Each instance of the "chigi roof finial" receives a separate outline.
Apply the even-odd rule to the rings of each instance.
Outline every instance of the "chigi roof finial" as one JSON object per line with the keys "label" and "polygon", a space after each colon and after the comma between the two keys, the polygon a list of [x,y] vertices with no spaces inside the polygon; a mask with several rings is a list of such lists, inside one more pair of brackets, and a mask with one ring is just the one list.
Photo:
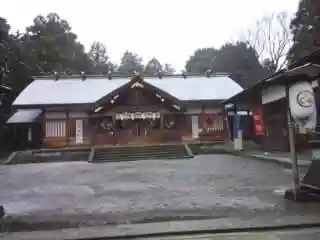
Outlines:
{"label": "chigi roof finial", "polygon": [[108,72],[108,80],[112,80],[112,71],[110,69]]}
{"label": "chigi roof finial", "polygon": [[55,71],[54,74],[55,81],[58,81],[60,77],[60,74],[59,73]]}
{"label": "chigi roof finial", "polygon": [[83,71],[82,70],[80,74],[81,76],[81,80],[84,80],[82,81],[86,80],[86,73]]}
{"label": "chigi roof finial", "polygon": [[209,69],[205,72],[206,76],[207,77],[211,77],[212,73],[212,71],[213,70]]}
{"label": "chigi roof finial", "polygon": [[186,74],[184,70],[183,71],[182,69],[181,74],[183,78],[187,78]]}
{"label": "chigi roof finial", "polygon": [[138,77],[140,76],[140,73],[138,71],[134,70],[133,72],[133,76]]}

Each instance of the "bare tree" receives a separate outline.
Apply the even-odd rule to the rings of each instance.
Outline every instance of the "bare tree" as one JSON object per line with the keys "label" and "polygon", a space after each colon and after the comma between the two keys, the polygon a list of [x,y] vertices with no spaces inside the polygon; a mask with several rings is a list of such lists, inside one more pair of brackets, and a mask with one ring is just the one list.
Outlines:
{"label": "bare tree", "polygon": [[272,14],[265,17],[256,23],[255,27],[249,29],[246,37],[245,38],[248,44],[255,49],[261,62],[263,63],[267,63],[267,66],[272,73],[283,68],[287,63],[288,52],[291,44],[290,19],[287,13],[282,12],[277,14]]}

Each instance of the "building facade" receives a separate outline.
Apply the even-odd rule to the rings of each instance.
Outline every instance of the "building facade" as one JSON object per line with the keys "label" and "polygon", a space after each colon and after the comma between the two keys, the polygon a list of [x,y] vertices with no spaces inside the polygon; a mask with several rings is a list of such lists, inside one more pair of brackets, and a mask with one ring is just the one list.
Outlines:
{"label": "building facade", "polygon": [[[289,151],[289,140],[288,122],[292,121],[288,118],[288,87],[292,84],[301,81],[309,81],[314,89],[316,101],[317,115],[317,124],[320,120],[319,110],[320,108],[320,94],[319,89],[320,69],[319,60],[320,53],[319,51],[309,57],[301,60],[301,61],[289,66],[287,70],[280,71],[258,82],[250,88],[246,89],[230,98],[223,103],[234,106],[232,112],[243,108],[250,112],[254,109],[260,109],[260,121],[259,125],[263,126],[259,137],[252,127],[252,133],[261,139],[259,142],[265,151]],[[299,151],[303,151],[310,147],[310,142],[311,138],[319,138],[317,134],[313,134],[297,125],[295,129],[296,149]],[[315,130],[319,132],[319,127]]]}
{"label": "building facade", "polygon": [[36,78],[17,98],[13,104],[14,111],[8,123],[24,129],[20,134],[21,141],[32,143],[32,147],[55,148],[70,146],[93,145],[138,144],[144,144],[198,140],[205,141],[218,141],[228,139],[228,128],[221,101],[241,91],[241,87],[226,75],[198,76],[180,76],[175,75],[159,77],[143,77],[139,76],[127,77],[94,76],[50,77]]}

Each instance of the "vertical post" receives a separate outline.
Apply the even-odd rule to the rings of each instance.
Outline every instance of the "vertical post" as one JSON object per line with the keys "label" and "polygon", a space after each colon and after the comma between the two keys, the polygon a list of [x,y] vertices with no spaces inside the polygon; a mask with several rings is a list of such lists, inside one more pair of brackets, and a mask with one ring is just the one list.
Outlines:
{"label": "vertical post", "polygon": [[164,128],[164,116],[161,112],[160,119],[160,129],[163,130]]}
{"label": "vertical post", "polygon": [[230,127],[229,122],[229,118],[228,113],[229,113],[228,109],[224,109],[224,114],[225,120],[223,121],[224,127],[224,132],[226,127],[228,138],[229,136],[229,141],[233,140],[232,139],[232,136]]}
{"label": "vertical post", "polygon": [[116,142],[117,145],[119,143],[118,136],[118,130],[116,124],[116,115],[114,114],[111,116],[112,120],[112,126],[113,136]]}
{"label": "vertical post", "polygon": [[66,111],[66,131],[65,138],[66,146],[70,145],[69,144],[69,133],[71,132],[69,128],[70,128],[71,124],[70,123],[71,119],[70,115],[71,115],[69,111]]}
{"label": "vertical post", "polygon": [[296,200],[297,193],[298,188],[299,190],[299,172],[297,158],[297,154],[295,144],[295,124],[293,118],[292,118],[289,106],[289,88],[290,87],[286,86],[286,90],[287,108],[287,116],[288,128],[289,142],[291,159],[292,163],[293,183],[293,189],[294,197]]}
{"label": "vertical post", "polygon": [[233,134],[232,133],[233,143],[237,137],[237,108],[235,104],[234,105],[234,110],[233,123],[232,132]]}

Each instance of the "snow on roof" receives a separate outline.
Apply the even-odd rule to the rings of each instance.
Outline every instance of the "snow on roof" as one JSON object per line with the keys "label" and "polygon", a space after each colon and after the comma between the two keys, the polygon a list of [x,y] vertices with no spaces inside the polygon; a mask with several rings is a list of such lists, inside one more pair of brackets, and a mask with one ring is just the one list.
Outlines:
{"label": "snow on roof", "polygon": [[[61,79],[57,80],[51,79],[36,79],[20,93],[12,105],[34,105],[75,104],[94,103],[106,95],[117,89],[130,81],[130,78],[116,78],[108,81],[107,77],[95,78],[92,79],[88,76],[86,80],[71,78],[73,79]],[[144,81],[168,93],[182,101],[197,100],[225,100],[243,90],[240,86],[230,78],[226,76],[214,76],[210,77],[196,76],[189,76],[186,78],[179,76],[173,76],[169,77],[164,77],[161,79],[148,77],[144,78]]]}
{"label": "snow on roof", "polygon": [[18,110],[8,119],[7,123],[30,123],[35,121],[38,116],[42,113],[42,110],[38,109],[30,109],[26,110]]}
{"label": "snow on roof", "polygon": [[123,79],[109,80],[106,78],[99,78],[82,80],[80,79],[62,79],[58,80],[50,79],[36,79],[22,91],[20,95],[14,101],[13,105],[42,105],[67,104],[76,104],[93,103],[95,102],[107,94],[117,89],[131,80],[129,78]]}
{"label": "snow on roof", "polygon": [[199,100],[222,100],[227,99],[234,95],[243,90],[243,88],[230,78],[227,76],[214,76],[210,77],[196,76],[188,77],[186,78],[178,77],[169,77],[160,79],[154,78],[145,78],[145,81],[158,88],[168,93],[182,101]]}

